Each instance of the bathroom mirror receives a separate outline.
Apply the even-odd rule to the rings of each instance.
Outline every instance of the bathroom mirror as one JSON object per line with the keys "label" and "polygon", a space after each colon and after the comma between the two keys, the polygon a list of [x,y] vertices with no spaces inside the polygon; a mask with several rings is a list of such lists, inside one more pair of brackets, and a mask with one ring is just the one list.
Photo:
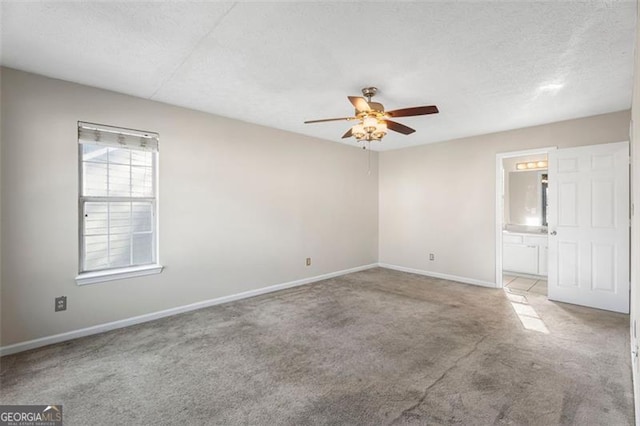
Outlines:
{"label": "bathroom mirror", "polygon": [[547,198],[547,171],[535,170],[537,171],[517,171],[509,173],[509,179],[508,183],[509,211],[508,223],[512,225],[533,226],[547,226],[546,210]]}

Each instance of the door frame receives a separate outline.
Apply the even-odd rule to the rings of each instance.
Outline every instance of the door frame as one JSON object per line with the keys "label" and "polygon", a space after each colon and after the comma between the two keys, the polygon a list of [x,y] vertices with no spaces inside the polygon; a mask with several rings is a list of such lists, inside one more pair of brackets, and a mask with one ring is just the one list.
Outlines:
{"label": "door frame", "polygon": [[503,266],[503,261],[502,257],[503,251],[503,239],[502,239],[504,223],[504,175],[503,160],[509,158],[543,154],[547,155],[552,151],[557,150],[556,146],[545,147],[525,150],[505,152],[496,154],[496,176],[495,205],[496,222],[495,220],[495,239],[496,243],[495,252],[495,260],[496,264],[495,275],[495,288],[503,288],[502,272]]}

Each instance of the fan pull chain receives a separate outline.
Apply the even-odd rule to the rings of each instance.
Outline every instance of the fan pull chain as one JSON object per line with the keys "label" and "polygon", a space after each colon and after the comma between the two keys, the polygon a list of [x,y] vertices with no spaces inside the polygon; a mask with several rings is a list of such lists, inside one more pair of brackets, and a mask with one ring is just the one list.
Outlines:
{"label": "fan pull chain", "polygon": [[370,141],[367,141],[368,149],[368,175],[372,174],[371,173],[371,156]]}

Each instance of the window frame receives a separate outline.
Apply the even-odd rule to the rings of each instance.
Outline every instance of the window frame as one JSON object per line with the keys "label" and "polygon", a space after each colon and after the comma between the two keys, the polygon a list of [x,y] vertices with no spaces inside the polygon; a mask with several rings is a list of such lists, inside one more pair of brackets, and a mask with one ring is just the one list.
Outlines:
{"label": "window frame", "polygon": [[[77,285],[82,285],[117,280],[153,274],[162,273],[163,267],[160,263],[159,236],[159,216],[158,212],[159,202],[159,150],[152,150],[152,197],[100,196],[83,196],[83,187],[84,183],[83,174],[84,159],[83,152],[83,144],[77,139],[78,191],[78,246],[79,250],[78,261],[78,274],[76,278]],[[85,264],[85,223],[84,216],[86,203],[97,202],[123,202],[134,203],[138,201],[151,204],[152,216],[152,261],[148,263],[132,264],[121,267],[113,267],[94,270],[84,270]],[[142,132],[138,130],[110,126],[98,125],[104,127],[108,127],[125,131]],[[78,128],[83,124],[92,124],[78,121]],[[130,232],[130,239],[135,233]],[[126,148],[133,152],[132,148]]]}

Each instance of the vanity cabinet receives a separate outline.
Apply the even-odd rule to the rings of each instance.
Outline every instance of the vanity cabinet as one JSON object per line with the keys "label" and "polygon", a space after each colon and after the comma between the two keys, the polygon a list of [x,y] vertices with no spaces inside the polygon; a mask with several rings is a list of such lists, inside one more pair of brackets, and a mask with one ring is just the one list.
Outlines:
{"label": "vanity cabinet", "polygon": [[538,275],[547,276],[548,274],[547,270],[548,256],[548,245],[546,237],[545,240],[544,245],[540,245],[539,247]]}
{"label": "vanity cabinet", "polygon": [[547,263],[548,239],[546,235],[517,234],[518,233],[505,232],[503,235],[503,270],[511,272],[545,276],[547,275]]}

